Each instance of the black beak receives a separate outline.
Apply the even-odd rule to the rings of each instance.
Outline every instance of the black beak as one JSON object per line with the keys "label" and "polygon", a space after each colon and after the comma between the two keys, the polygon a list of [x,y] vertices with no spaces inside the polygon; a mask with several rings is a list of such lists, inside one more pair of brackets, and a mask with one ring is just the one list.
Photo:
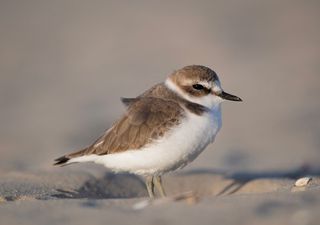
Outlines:
{"label": "black beak", "polygon": [[242,101],[242,99],[234,95],[232,95],[223,91],[222,90],[221,94],[217,95],[219,96],[223,99],[233,101]]}

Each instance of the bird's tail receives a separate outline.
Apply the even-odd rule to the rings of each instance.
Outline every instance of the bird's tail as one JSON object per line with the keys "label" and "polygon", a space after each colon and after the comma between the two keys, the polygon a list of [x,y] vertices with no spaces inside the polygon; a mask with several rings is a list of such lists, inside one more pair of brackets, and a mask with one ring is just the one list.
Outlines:
{"label": "bird's tail", "polygon": [[72,159],[83,156],[87,150],[87,148],[83,149],[79,151],[69,154],[65,155],[55,159],[54,161],[55,161],[53,165],[64,166],[74,163],[76,162],[72,160]]}
{"label": "bird's tail", "polygon": [[63,166],[68,165],[68,160],[69,162],[70,158],[66,156],[61,156],[63,157],[60,157],[54,160],[55,161],[53,165],[55,166],[58,165]]}

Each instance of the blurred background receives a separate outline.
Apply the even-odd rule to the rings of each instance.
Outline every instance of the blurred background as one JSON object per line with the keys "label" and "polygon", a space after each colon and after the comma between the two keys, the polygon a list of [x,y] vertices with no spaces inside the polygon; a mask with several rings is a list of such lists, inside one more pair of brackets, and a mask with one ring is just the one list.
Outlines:
{"label": "blurred background", "polygon": [[244,99],[242,104],[229,102],[223,103],[223,127],[215,142],[186,169],[190,170],[206,168],[233,171],[291,171],[303,166],[318,167],[320,160],[320,28],[320,1],[314,0],[303,1],[283,0],[257,1],[253,0],[181,1],[86,1],[0,0],[0,171],[52,169],[52,160],[60,155],[89,145],[125,111],[119,97],[134,97],[156,83],[161,82],[174,70],[190,64],[206,65],[217,71],[225,90]]}

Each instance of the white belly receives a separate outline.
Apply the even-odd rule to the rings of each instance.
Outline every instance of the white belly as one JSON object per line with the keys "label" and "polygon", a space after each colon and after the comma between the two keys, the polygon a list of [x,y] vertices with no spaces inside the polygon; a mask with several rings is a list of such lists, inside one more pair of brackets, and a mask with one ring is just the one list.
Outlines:
{"label": "white belly", "polygon": [[128,172],[141,175],[159,175],[183,167],[193,160],[204,150],[207,145],[213,141],[221,126],[221,118],[220,107],[218,107],[210,113],[205,113],[204,115],[198,116],[192,113],[188,113],[186,118],[178,127],[171,131],[169,135],[142,149],[138,150],[129,150],[124,152],[100,156],[94,155],[79,157],[77,161],[93,161],[96,163],[102,164],[108,168],[116,172]]}

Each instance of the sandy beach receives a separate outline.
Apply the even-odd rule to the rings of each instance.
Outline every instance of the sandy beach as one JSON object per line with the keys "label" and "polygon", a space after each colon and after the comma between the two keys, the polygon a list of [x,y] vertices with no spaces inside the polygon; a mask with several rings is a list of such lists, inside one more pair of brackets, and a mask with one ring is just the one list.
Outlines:
{"label": "sandy beach", "polygon": [[[183,1],[158,2],[140,1],[39,1],[0,1],[0,225],[27,224],[182,224],[291,224],[319,224],[320,195],[320,103],[319,99],[320,93],[320,30],[318,26],[320,18],[320,4],[316,1],[303,2],[299,1]],[[66,167],[52,167],[54,158],[89,145],[117,119],[126,111],[119,97],[134,97],[153,85],[162,81],[173,71],[189,64],[200,64],[210,67],[218,73],[225,91],[235,94],[244,100],[242,104],[227,102],[222,104],[223,126],[215,141],[191,164],[181,170],[163,177],[168,197],[149,201],[142,178],[128,174],[114,174],[100,166],[91,164],[79,164]],[[297,188],[295,184],[299,178],[311,178],[303,185]]]}
{"label": "sandy beach", "polygon": [[301,175],[299,170],[292,174],[264,175],[242,174],[224,175],[211,171],[194,171],[166,177],[164,181],[164,185],[168,191],[168,198],[149,200],[143,183],[140,178],[125,174],[116,175],[97,171],[93,174],[88,172],[71,172],[64,173],[47,172],[37,173],[21,173],[13,172],[1,176],[0,189],[0,196],[1,219],[7,224],[77,224],[98,223],[125,224],[129,222],[144,224],[193,224],[201,221],[201,224],[246,224],[250,223],[267,224],[316,224],[320,220],[318,213],[320,206],[319,202],[320,178],[314,176],[309,184],[303,187],[294,187],[295,179]]}

